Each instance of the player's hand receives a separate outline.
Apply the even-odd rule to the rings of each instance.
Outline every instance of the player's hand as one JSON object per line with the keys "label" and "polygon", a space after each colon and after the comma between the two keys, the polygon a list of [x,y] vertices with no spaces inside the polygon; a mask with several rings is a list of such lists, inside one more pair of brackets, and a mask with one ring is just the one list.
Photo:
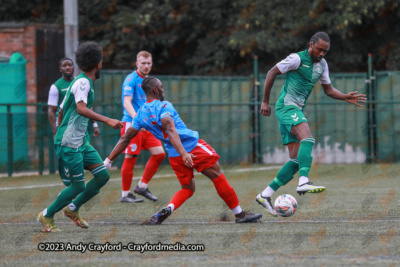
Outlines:
{"label": "player's hand", "polygon": [[148,131],[144,128],[141,128],[140,131],[141,132],[145,132]]}
{"label": "player's hand", "polygon": [[357,95],[358,91],[354,91],[356,92],[351,92],[345,95],[345,101],[349,103],[353,104],[359,107],[363,107],[357,103],[366,103],[367,97],[366,99],[366,95],[362,94]]}
{"label": "player's hand", "polygon": [[123,123],[121,121],[114,119],[110,119],[105,123],[115,129],[119,129],[123,128]]}
{"label": "player's hand", "polygon": [[190,168],[193,168],[194,164],[193,163],[193,159],[191,159],[197,157],[190,153],[186,153],[188,154],[184,154],[182,157],[183,160],[186,166]]}
{"label": "player's hand", "polygon": [[110,170],[112,165],[113,161],[111,161],[107,158],[106,158],[103,163],[104,163],[105,166],[107,170]]}
{"label": "player's hand", "polygon": [[100,134],[100,132],[99,127],[94,127],[94,129],[93,127],[94,131],[93,135],[94,137],[98,137]]}
{"label": "player's hand", "polygon": [[270,116],[271,112],[271,108],[269,104],[265,102],[262,102],[260,113],[265,116]]}

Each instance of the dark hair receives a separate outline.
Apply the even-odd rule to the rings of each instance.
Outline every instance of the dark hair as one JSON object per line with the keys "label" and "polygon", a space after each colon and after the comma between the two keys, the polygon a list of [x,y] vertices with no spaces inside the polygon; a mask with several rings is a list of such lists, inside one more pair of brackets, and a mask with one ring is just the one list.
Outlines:
{"label": "dark hair", "polygon": [[82,71],[87,72],[91,71],[101,62],[103,57],[102,53],[102,49],[96,42],[90,41],[89,42],[85,42],[79,45],[79,47],[76,53],[76,60],[77,64]]}
{"label": "dark hair", "polygon": [[74,64],[73,60],[67,57],[65,57],[59,60],[59,66],[61,66],[63,61],[67,60],[71,61],[72,65]]}
{"label": "dark hair", "polygon": [[151,89],[157,86],[157,83],[158,79],[154,77],[150,76],[147,76],[142,82],[142,88],[146,95],[148,95],[151,91]]}
{"label": "dark hair", "polygon": [[316,44],[317,43],[319,39],[321,39],[329,43],[330,43],[330,39],[328,34],[324,32],[318,32],[313,35],[308,43],[308,47],[310,46],[311,42],[314,44]]}

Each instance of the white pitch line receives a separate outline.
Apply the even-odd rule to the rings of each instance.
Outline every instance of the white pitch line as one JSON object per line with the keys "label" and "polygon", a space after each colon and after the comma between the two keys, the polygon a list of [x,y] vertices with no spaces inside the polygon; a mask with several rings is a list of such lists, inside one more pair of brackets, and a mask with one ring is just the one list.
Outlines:
{"label": "white pitch line", "polygon": [[[319,220],[311,221],[313,220],[290,221],[261,221],[253,222],[255,224],[284,224],[307,223],[325,223],[330,224],[339,223],[350,223],[354,224],[355,222],[352,220],[338,220],[334,221],[324,220]],[[219,224],[235,224],[235,221],[222,221],[218,222],[212,221],[191,221],[171,222],[172,221],[163,223],[163,225],[185,225],[189,224],[194,225],[201,225],[206,224],[210,225]],[[116,221],[96,221],[94,222],[90,222],[91,225],[106,225],[110,224],[115,225],[140,225],[140,222],[124,221],[114,222]],[[374,222],[400,222],[400,220],[384,220],[376,219],[378,220],[373,220],[357,221],[356,225],[357,224],[362,224]],[[37,222],[22,222],[20,223],[0,223],[0,225],[37,225]],[[74,225],[73,222],[57,221],[57,224],[68,225]]]}
{"label": "white pitch line", "polygon": [[[33,185],[31,186],[9,187],[0,188],[0,192],[2,190],[11,190],[26,189],[50,187],[63,186],[65,185],[61,183],[57,183],[58,184]],[[267,167],[253,168],[242,169],[232,170],[228,171],[228,173],[235,172],[233,173],[249,172],[278,169],[282,167],[283,166],[271,166]],[[172,177],[176,177],[176,175],[174,174],[166,174],[164,175],[157,175],[153,176],[153,179],[158,178]],[[121,181],[121,178],[114,178],[109,180],[109,182],[120,181]],[[142,178],[143,177],[133,177],[133,180],[138,180]],[[200,173],[196,173],[193,175],[203,175]]]}

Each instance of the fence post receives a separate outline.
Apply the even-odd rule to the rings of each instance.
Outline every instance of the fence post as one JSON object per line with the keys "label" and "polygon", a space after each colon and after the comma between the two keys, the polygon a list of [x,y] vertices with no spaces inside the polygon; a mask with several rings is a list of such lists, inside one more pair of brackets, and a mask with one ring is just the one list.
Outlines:
{"label": "fence post", "polygon": [[376,71],[373,71],[373,76],[370,76],[371,83],[371,87],[372,101],[373,101],[372,106],[372,127],[373,133],[372,137],[373,145],[373,158],[375,162],[378,158],[378,142],[377,131],[378,131],[377,127],[378,127],[376,115],[377,106],[376,101],[376,89],[377,85],[376,80]]}
{"label": "fence post", "polygon": [[[372,99],[368,99],[371,100],[367,102],[367,146],[368,144],[367,161],[369,163],[371,163],[373,159],[372,144],[372,137],[371,139],[372,133],[372,118],[371,120],[373,110],[372,109],[372,105],[371,103]],[[370,98],[372,97],[371,92],[371,85],[372,65],[371,55],[369,52],[368,57],[368,70],[366,84],[367,82],[367,97]]]}
{"label": "fence post", "polygon": [[[102,145],[102,156],[105,157],[107,152],[107,148],[110,142],[103,142]],[[107,114],[106,111],[105,105],[104,103],[104,99],[103,97],[103,102],[101,106],[102,108],[102,113],[100,114]],[[102,131],[101,133],[103,136],[104,137],[106,136],[106,132],[105,127],[102,127]],[[108,137],[110,137],[110,131],[107,131]],[[108,139],[109,141],[111,140],[109,139]],[[104,125],[103,123],[102,125]]]}
{"label": "fence post", "polygon": [[44,150],[43,146],[42,127],[42,122],[41,109],[41,105],[38,105],[37,108],[37,133],[38,143],[39,161],[39,174],[42,175],[43,175],[44,163]]}
{"label": "fence post", "polygon": [[254,115],[254,123],[253,127],[254,136],[253,134],[254,141],[254,145],[255,163],[260,163],[261,154],[260,141],[261,135],[259,130],[260,126],[259,105],[258,106],[259,100],[259,85],[258,64],[258,56],[254,54],[254,76],[253,89],[253,93],[254,109],[253,107]]}
{"label": "fence post", "polygon": [[376,96],[375,89],[377,85],[376,76],[376,71],[372,71],[372,56],[370,52],[368,55],[368,77],[367,81],[368,85],[368,97],[371,102],[367,103],[367,110],[368,114],[367,118],[368,138],[368,151],[367,162],[372,163],[370,162],[375,162],[378,158],[378,145],[377,130],[376,107]]}
{"label": "fence post", "polygon": [[7,140],[8,140],[7,144],[8,152],[8,176],[11,177],[13,173],[13,123],[11,109],[11,105],[7,105],[7,132],[8,136]]}
{"label": "fence post", "polygon": [[[55,173],[54,154],[55,149],[54,148],[54,143],[52,130],[50,124],[51,123],[47,123],[48,146],[49,152],[48,150],[49,160],[49,172],[50,174],[54,174]],[[56,120],[58,119],[57,117]]]}

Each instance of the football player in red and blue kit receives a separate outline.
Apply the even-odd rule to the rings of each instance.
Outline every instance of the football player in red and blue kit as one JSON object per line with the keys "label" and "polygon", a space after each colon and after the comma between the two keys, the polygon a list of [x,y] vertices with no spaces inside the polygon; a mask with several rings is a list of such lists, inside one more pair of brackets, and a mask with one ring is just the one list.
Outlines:
{"label": "football player in red and blue kit", "polygon": [[[143,199],[136,198],[130,191],[133,177],[133,171],[138,156],[142,150],[148,150],[152,155],[146,164],[143,176],[134,190],[134,192],[147,198],[153,201],[159,200],[148,190],[148,184],[157,171],[165,156],[164,150],[160,141],[154,137],[152,133],[143,128],[135,137],[131,139],[129,144],[125,151],[125,158],[121,169],[122,185],[122,193],[121,202],[135,203],[136,202],[143,202]],[[130,128],[133,118],[139,109],[146,101],[146,96],[141,87],[143,79],[147,76],[151,69],[152,65],[152,55],[146,51],[142,51],[137,54],[136,70],[127,76],[122,86],[123,90],[122,94],[123,112],[124,115],[122,119],[124,126],[121,130],[121,137]]]}
{"label": "football player in red and blue kit", "polygon": [[263,216],[260,214],[253,214],[247,211],[243,211],[240,206],[238,198],[234,190],[225,177],[221,170],[218,162],[219,156],[211,146],[199,138],[198,132],[188,129],[171,103],[164,100],[164,92],[161,81],[154,77],[149,76],[144,79],[142,83],[142,87],[147,96],[147,102],[141,106],[133,120],[133,124],[119,141],[109,156],[104,161],[106,167],[110,168],[113,160],[129,146],[129,141],[140,133],[142,127],[153,134],[157,139],[162,140],[168,153],[171,166],[175,173],[181,185],[182,189],[175,194],[167,206],[163,208],[150,219],[146,224],[156,225],[161,223],[170,216],[173,211],[177,209],[188,199],[192,196],[195,190],[195,184],[193,170],[194,169],[208,177],[213,182],[218,194],[224,201],[236,216],[236,223],[243,223],[255,221]]}

